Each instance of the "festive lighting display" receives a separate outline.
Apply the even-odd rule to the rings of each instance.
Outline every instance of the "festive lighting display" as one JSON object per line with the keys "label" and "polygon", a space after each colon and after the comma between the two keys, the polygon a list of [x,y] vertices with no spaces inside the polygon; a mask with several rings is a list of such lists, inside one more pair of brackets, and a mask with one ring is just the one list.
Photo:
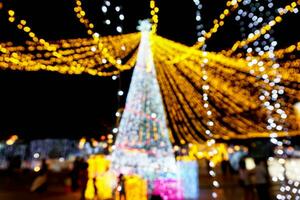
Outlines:
{"label": "festive lighting display", "polygon": [[[76,0],[74,10],[77,18],[85,27],[90,38],[67,39],[56,41],[46,41],[43,37],[36,34],[30,20],[20,17],[13,8],[7,10],[9,22],[32,39],[23,45],[15,45],[11,42],[0,42],[0,69],[34,71],[43,70],[68,74],[79,74],[86,73],[96,76],[112,76],[112,80],[120,80],[120,72],[131,69],[135,66],[124,112],[119,110],[114,114],[121,123],[113,128],[106,145],[110,145],[110,151],[114,150],[112,154],[112,171],[127,174],[129,191],[141,183],[144,193],[129,199],[142,199],[147,195],[145,179],[149,181],[148,191],[160,194],[166,199],[173,195],[180,199],[187,194],[184,184],[179,181],[178,169],[176,165],[171,143],[189,146],[188,152],[193,156],[209,159],[210,174],[213,187],[212,198],[218,198],[217,190],[220,186],[214,168],[228,154],[223,144],[216,144],[216,140],[242,139],[267,137],[277,146],[276,157],[270,159],[269,164],[274,166],[272,173],[272,180],[281,184],[277,199],[299,198],[298,191],[299,180],[294,178],[291,174],[298,174],[297,170],[290,170],[296,167],[296,161],[288,161],[282,146],[289,144],[289,140],[283,140],[278,137],[299,135],[299,114],[297,104],[300,100],[300,90],[299,59],[300,41],[283,49],[276,49],[277,41],[273,34],[273,26],[278,25],[292,13],[297,14],[300,1],[290,1],[281,6],[272,0],[263,1],[245,0],[228,0],[225,8],[213,22],[213,26],[207,32],[203,29],[200,12],[202,5],[199,0],[194,0],[196,8],[197,33],[197,42],[191,47],[166,39],[157,35],[159,9],[155,0],[150,1],[150,21],[141,21],[139,28],[142,33],[123,34],[122,22],[125,18],[121,5],[116,2],[105,0],[100,7],[104,16],[103,23],[108,27],[115,25],[115,30],[120,36],[100,36],[83,7],[81,0]],[[225,19],[235,13],[234,19],[239,23],[242,39],[234,43],[230,49],[217,52],[206,51],[206,42],[225,25]],[[87,196],[92,198],[95,194],[92,190],[92,183],[90,178]],[[5,144],[12,146],[18,138],[10,138]],[[79,148],[84,148],[87,139],[81,138]],[[120,86],[117,92],[118,98],[125,94]],[[117,15],[117,21],[110,17],[112,12]],[[92,141],[93,146],[99,146],[98,141]],[[99,179],[97,184],[103,185],[105,181]],[[112,145],[115,134],[117,136],[116,143]],[[175,146],[173,151],[179,151],[179,147]],[[35,157],[41,157],[36,151]],[[176,188],[169,188],[174,183]],[[3,6],[1,1],[0,10]]]}

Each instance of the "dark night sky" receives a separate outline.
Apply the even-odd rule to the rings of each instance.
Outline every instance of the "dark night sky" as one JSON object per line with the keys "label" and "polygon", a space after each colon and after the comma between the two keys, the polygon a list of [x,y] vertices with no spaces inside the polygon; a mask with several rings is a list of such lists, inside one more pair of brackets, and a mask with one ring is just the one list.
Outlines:
{"label": "dark night sky", "polygon": [[[85,135],[93,137],[108,133],[113,125],[115,112],[118,107],[117,95],[118,83],[110,78],[96,77],[87,75],[69,76],[48,72],[30,72],[4,71],[0,70],[0,139],[12,134],[17,134],[24,138],[57,137],[73,137],[77,138]],[[26,19],[35,32],[40,36],[48,40],[54,40],[65,38],[87,37],[85,29],[77,20],[73,11],[74,0],[58,0],[9,0],[6,9],[10,7],[16,10],[16,14],[22,18]],[[160,22],[158,32],[162,36],[190,45],[196,40],[195,21],[195,12],[193,0],[157,0],[160,8]],[[134,32],[139,19],[149,18],[148,0],[113,0],[122,4],[125,14],[124,33]],[[225,25],[208,44],[208,49],[216,51],[230,47],[236,39],[240,39],[238,26],[230,17]],[[289,15],[284,22],[275,29],[275,36],[279,42],[279,47],[297,42],[300,33],[295,25],[300,16]],[[101,11],[102,0],[89,0],[84,6],[91,21],[95,22],[97,31],[104,35],[117,34],[108,27],[103,26]],[[7,22],[5,11],[0,12],[0,40],[20,42],[27,40],[26,35]],[[225,0],[202,0],[203,7],[202,12],[203,21],[206,31],[210,26],[213,20],[224,9]],[[131,72],[122,73],[122,89],[128,90]],[[125,100],[124,95],[120,104],[123,105]]]}

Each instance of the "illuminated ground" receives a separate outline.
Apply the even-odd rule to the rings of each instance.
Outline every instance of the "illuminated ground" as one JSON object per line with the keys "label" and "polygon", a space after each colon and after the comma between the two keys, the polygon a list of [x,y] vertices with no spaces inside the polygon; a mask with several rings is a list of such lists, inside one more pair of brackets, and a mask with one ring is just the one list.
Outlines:
{"label": "illuminated ground", "polygon": [[[50,184],[47,192],[41,194],[33,193],[29,192],[30,185],[32,181],[32,175],[28,174],[17,177],[11,178],[2,173],[0,176],[0,199],[3,200],[66,200],[79,200],[80,198],[79,192],[75,193],[67,192],[63,184],[64,178],[67,174],[56,174],[51,175]],[[221,200],[243,200],[243,193],[242,188],[239,187],[237,183],[237,179],[236,175],[224,177],[223,176],[220,182],[222,187],[218,192]],[[201,176],[200,190],[201,194],[201,200],[210,200],[210,194],[211,192],[208,177],[204,176]],[[271,193],[275,194],[274,190],[275,186],[271,187]]]}

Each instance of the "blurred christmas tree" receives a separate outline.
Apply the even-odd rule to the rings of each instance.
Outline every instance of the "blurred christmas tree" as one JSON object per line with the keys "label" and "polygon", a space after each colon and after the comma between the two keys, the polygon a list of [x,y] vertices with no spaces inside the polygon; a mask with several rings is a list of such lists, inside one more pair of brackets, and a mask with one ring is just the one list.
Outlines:
{"label": "blurred christmas tree", "polygon": [[151,35],[149,31],[151,24],[144,21],[139,26],[142,33],[141,42],[139,48],[137,62],[132,77],[131,83],[127,97],[125,109],[121,120],[115,145],[115,149],[112,155],[112,169],[118,173],[129,174],[137,174],[150,181],[159,178],[172,178],[176,179],[177,175],[177,171],[175,159],[170,142],[162,98],[158,82],[156,77],[156,73],[151,51],[150,40]]}

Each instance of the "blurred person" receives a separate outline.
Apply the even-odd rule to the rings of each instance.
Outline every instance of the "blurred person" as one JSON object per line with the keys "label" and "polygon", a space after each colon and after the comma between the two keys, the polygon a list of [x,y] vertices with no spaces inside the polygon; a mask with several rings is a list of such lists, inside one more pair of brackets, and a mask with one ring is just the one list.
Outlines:
{"label": "blurred person", "polygon": [[253,180],[259,199],[260,200],[268,200],[270,199],[269,194],[268,174],[266,167],[264,163],[261,159],[255,159],[255,163],[256,165],[254,169],[252,170],[253,176]]}
{"label": "blurred person", "polygon": [[46,159],[43,159],[41,165],[39,172],[38,170],[38,175],[34,181],[33,182],[30,190],[33,192],[45,192],[47,190],[48,184],[48,166],[46,162]]}
{"label": "blurred person", "polygon": [[70,174],[71,180],[71,187],[72,191],[74,191],[78,190],[79,186],[79,175],[81,162],[79,157],[76,157],[76,158],[73,163],[73,167]]}
{"label": "blurred person", "polygon": [[126,196],[125,183],[125,178],[123,174],[121,173],[118,178],[118,184],[117,189],[119,193],[119,200],[126,200]]}
{"label": "blurred person", "polygon": [[223,175],[227,175],[227,174],[229,167],[229,161],[225,158],[224,154],[222,154],[221,169]]}
{"label": "blurred person", "polygon": [[254,198],[254,190],[253,185],[251,181],[251,174],[246,168],[245,160],[244,159],[241,159],[240,163],[239,161],[239,181],[241,186],[242,186],[244,193],[244,200],[253,200]]}
{"label": "blurred person", "polygon": [[81,198],[79,199],[84,200],[85,200],[85,192],[87,187],[88,179],[88,163],[84,161],[80,161],[83,163],[80,164],[79,177],[79,181],[81,189]]}

